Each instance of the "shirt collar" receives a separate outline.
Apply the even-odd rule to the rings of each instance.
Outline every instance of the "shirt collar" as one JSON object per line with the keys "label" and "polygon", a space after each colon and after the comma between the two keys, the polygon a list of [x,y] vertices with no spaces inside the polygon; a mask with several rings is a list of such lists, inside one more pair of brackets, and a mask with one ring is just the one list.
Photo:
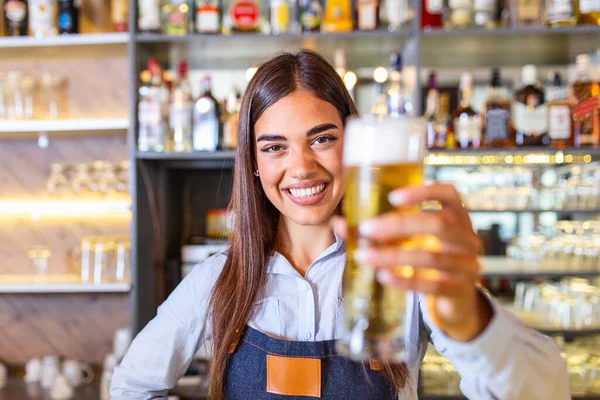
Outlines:
{"label": "shirt collar", "polygon": [[[269,273],[289,275],[300,277],[302,276],[298,273],[284,256],[278,252],[274,251],[268,262],[267,271]],[[311,265],[320,260],[332,255],[340,255],[345,253],[345,242],[334,230],[335,242],[331,245],[313,261]]]}

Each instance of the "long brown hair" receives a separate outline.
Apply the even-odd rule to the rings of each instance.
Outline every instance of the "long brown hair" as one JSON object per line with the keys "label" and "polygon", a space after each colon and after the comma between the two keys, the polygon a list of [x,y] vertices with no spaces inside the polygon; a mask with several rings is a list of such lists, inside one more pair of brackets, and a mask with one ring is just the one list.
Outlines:
{"label": "long brown hair", "polygon": [[[307,50],[302,50],[295,54],[284,53],[263,64],[256,72],[243,96],[239,118],[238,146],[236,151],[232,197],[230,207],[234,213],[234,230],[230,238],[230,246],[224,267],[213,288],[208,310],[212,328],[213,344],[210,374],[209,397],[213,400],[225,399],[225,377],[229,350],[237,344],[251,315],[252,306],[258,295],[264,290],[267,276],[267,264],[275,244],[279,212],[266,197],[260,182],[253,173],[256,168],[254,136],[254,125],[266,109],[279,100],[298,89],[307,90],[318,98],[335,106],[342,121],[357,112],[353,101],[336,71],[317,53]],[[387,364],[383,373],[397,389],[404,387],[408,376],[406,364],[394,365]]]}

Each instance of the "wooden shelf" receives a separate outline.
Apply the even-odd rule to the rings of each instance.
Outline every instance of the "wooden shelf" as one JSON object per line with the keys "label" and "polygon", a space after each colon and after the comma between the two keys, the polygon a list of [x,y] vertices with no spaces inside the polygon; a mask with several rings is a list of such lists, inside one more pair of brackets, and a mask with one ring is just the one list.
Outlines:
{"label": "wooden shelf", "polygon": [[600,265],[594,270],[577,270],[569,269],[567,263],[562,261],[548,260],[544,260],[537,262],[515,260],[505,257],[492,257],[488,256],[480,259],[482,270],[482,276],[485,278],[494,278],[501,277],[518,279],[545,278],[580,277],[593,277],[600,276]]}
{"label": "wooden shelf", "polygon": [[23,294],[32,293],[117,293],[125,293],[131,291],[131,284],[127,283],[109,283],[97,284],[75,283],[31,283],[27,284],[0,284],[0,294],[19,293]]}
{"label": "wooden shelf", "polygon": [[129,127],[130,122],[128,118],[100,118],[98,119],[76,119],[54,120],[34,120],[0,121],[0,137],[6,136],[3,134],[18,133],[37,133],[44,132],[48,133],[57,132],[68,132],[72,133],[108,131],[126,131]]}
{"label": "wooden shelf", "polygon": [[21,199],[0,199],[0,218],[10,218],[29,217],[33,219],[37,219],[41,217],[55,217],[59,218],[76,217],[104,218],[110,215],[130,217],[131,204],[129,200],[74,200],[50,199],[46,200],[42,199],[35,200]]}
{"label": "wooden shelf", "polygon": [[84,34],[62,35],[38,38],[34,37],[0,37],[0,48],[50,47],[69,46],[93,46],[119,44],[125,44],[129,42],[131,36],[127,33],[101,33],[99,34]]}
{"label": "wooden shelf", "polygon": [[423,36],[428,37],[439,37],[484,36],[512,36],[545,35],[549,36],[560,35],[572,35],[576,36],[594,34],[600,34],[600,27],[591,25],[581,25],[583,26],[563,27],[523,27],[509,28],[489,29],[479,28],[457,29],[435,29],[427,30],[422,32]]}

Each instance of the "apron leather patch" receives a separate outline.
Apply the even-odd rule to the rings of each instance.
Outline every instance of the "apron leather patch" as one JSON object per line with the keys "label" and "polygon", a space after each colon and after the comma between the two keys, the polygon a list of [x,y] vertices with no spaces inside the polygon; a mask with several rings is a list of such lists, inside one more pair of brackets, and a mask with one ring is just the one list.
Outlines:
{"label": "apron leather patch", "polygon": [[300,358],[277,356],[267,354],[266,358],[267,368],[267,392],[284,395],[299,396],[321,397],[321,360],[317,358]]}
{"label": "apron leather patch", "polygon": [[379,360],[372,358],[373,359],[369,359],[369,362],[371,370],[378,371],[380,371],[384,369],[383,365],[379,362]]}

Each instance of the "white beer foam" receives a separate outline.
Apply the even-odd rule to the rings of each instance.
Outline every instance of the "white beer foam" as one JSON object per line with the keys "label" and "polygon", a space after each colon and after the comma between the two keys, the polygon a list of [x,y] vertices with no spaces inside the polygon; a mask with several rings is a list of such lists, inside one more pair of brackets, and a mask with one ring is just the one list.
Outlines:
{"label": "white beer foam", "polygon": [[382,119],[371,115],[361,118],[351,118],[345,126],[344,147],[344,165],[348,166],[359,165],[383,165],[390,164],[423,162],[425,154],[426,122],[420,118],[402,117],[392,118],[386,117]]}

